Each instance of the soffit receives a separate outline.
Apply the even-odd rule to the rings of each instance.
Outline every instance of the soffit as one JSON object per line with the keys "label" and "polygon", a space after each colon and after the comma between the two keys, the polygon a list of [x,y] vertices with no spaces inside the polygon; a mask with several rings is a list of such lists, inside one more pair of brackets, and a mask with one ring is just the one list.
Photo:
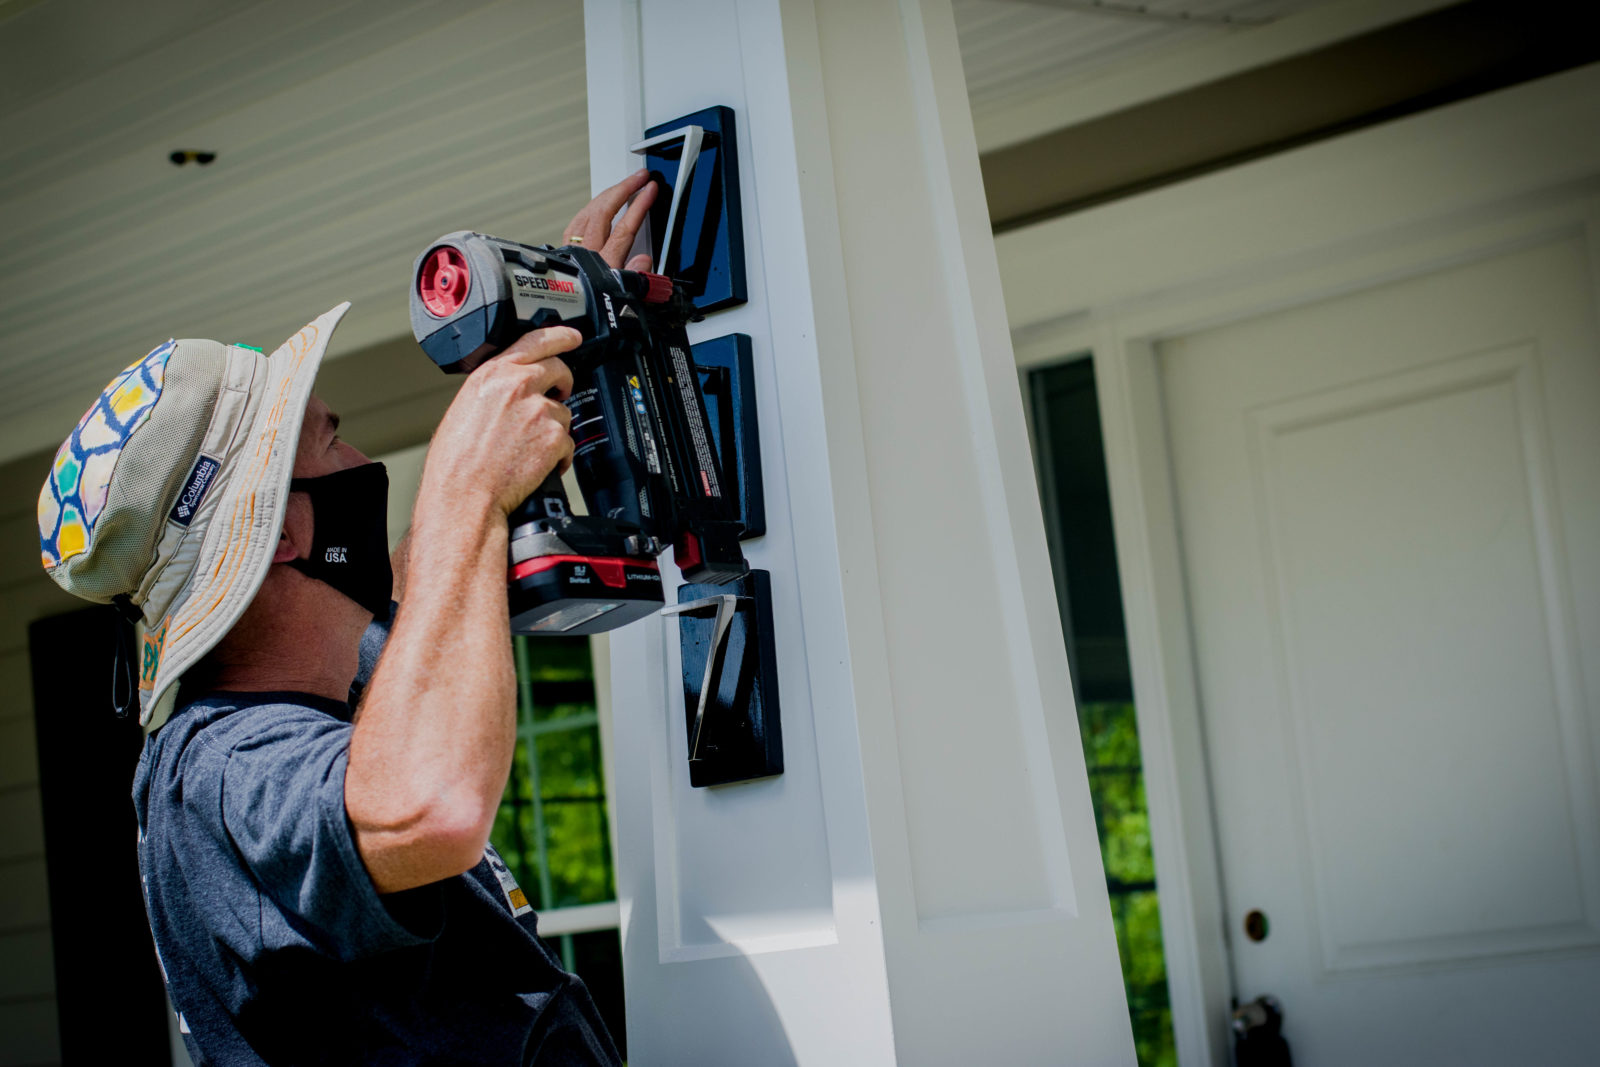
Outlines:
{"label": "soffit", "polygon": [[[0,68],[26,56],[53,55],[39,82],[0,76],[0,316],[8,342],[0,352],[0,460],[57,442],[110,375],[168,336],[208,336],[272,348],[306,321],[343,299],[354,303],[330,356],[372,345],[407,329],[406,283],[412,259],[426,241],[449,229],[474,228],[537,240],[552,239],[588,195],[588,159],[581,5],[566,0],[429,3],[412,0],[282,0],[247,2],[141,4],[162,17],[126,39],[87,31],[117,4],[46,0],[6,17],[18,4],[0,6]],[[215,151],[214,164],[175,167],[167,155],[180,147]]]}
{"label": "soffit", "polygon": [[1594,13],[1572,6],[1553,6],[1531,15],[1520,0],[1469,0],[1308,51],[1069,126],[1031,140],[984,153],[981,160],[991,224],[997,234],[1256,158],[1600,60],[1600,39],[1592,32]]}
{"label": "soffit", "polygon": [[[329,358],[383,345],[406,332],[405,286],[413,256],[434,235],[464,226],[536,241],[553,239],[589,192],[582,5],[573,0],[152,0],[0,0],[0,317],[9,343],[0,352],[0,461],[55,444],[110,375],[168,336],[208,336],[272,347],[310,318],[343,299],[354,302]],[[1048,127],[1062,93],[1159,57],[1272,32],[1317,3],[1347,7],[1363,0],[1142,0],[1156,18],[1088,10],[1090,0],[955,0],[954,8],[980,145],[991,130]],[[1170,18],[1186,11],[1203,17],[1236,16],[1264,26],[1185,25]],[[174,148],[215,151],[216,163],[175,167],[167,158]]]}
{"label": "soffit", "polygon": [[1082,117],[1064,97],[1115,71],[1186,52],[1222,46],[1248,52],[1250,39],[1304,11],[1338,5],[1332,0],[953,0],[965,77],[981,150],[1042,133]]}

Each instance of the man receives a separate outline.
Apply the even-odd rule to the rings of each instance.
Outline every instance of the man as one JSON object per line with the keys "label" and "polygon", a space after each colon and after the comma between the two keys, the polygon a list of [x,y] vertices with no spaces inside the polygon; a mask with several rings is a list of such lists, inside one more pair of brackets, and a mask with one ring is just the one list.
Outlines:
{"label": "man", "polygon": [[[44,566],[69,592],[116,604],[143,629],[138,655],[140,720],[152,729],[133,784],[147,911],[165,979],[191,1054],[198,1064],[617,1063],[617,1054],[586,988],[541,945],[528,901],[487,842],[514,753],[516,704],[506,597],[507,514],[552,471],[570,464],[569,370],[559,357],[581,341],[563,326],[529,333],[465,381],[432,440],[400,568],[405,603],[354,716],[348,702],[370,624],[390,617],[391,576],[385,527],[387,475],[338,435],[338,418],[310,390],[341,304],[272,353],[207,341],[168,341],[113,380],[59,451],[39,503]],[[655,194],[641,171],[596,197],[566,233],[620,266]]]}

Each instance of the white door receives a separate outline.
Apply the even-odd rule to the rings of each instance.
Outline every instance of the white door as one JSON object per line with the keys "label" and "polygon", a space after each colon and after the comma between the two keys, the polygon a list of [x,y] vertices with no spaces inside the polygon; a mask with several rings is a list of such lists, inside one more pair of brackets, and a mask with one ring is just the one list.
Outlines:
{"label": "white door", "polygon": [[[1585,245],[1576,236],[1168,341],[1158,348],[1220,849],[1236,992],[1241,1000],[1270,992],[1282,1001],[1296,1067],[1363,1064],[1600,1064],[1600,840],[1595,772],[1600,708],[1600,356],[1595,319],[1595,280]],[[1266,938],[1248,939],[1243,920],[1254,909],[1266,915]]]}

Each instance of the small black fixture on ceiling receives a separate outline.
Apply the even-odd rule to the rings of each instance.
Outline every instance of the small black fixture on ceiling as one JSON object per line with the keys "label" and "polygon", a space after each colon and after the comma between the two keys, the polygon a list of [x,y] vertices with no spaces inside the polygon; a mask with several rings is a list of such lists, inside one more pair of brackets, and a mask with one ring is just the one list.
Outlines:
{"label": "small black fixture on ceiling", "polygon": [[194,163],[203,166],[210,164],[216,159],[216,152],[198,150],[175,150],[170,153],[169,158],[172,163],[177,166],[183,166],[190,163]]}

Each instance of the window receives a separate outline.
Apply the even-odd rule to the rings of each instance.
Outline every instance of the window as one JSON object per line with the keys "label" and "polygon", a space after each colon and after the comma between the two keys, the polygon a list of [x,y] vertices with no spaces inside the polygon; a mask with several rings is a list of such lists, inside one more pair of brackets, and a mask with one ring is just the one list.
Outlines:
{"label": "window", "polygon": [[1140,1067],[1176,1065],[1176,1059],[1155,878],[1134,705],[1126,701],[1079,702],[1078,714],[1091,794]]}
{"label": "window", "polygon": [[1108,486],[1092,362],[1083,358],[1029,373],[1036,458],[1045,523],[1075,693],[1080,731],[1138,1058],[1141,1067],[1176,1067],[1176,1057],[1139,742],[1119,584]]}
{"label": "window", "polygon": [[569,969],[585,979],[622,1054],[626,1057],[619,926],[592,655],[588,638],[529,637],[512,637],[518,685],[518,736],[513,765],[491,836],[491,842],[513,872],[539,915],[540,932]]}

